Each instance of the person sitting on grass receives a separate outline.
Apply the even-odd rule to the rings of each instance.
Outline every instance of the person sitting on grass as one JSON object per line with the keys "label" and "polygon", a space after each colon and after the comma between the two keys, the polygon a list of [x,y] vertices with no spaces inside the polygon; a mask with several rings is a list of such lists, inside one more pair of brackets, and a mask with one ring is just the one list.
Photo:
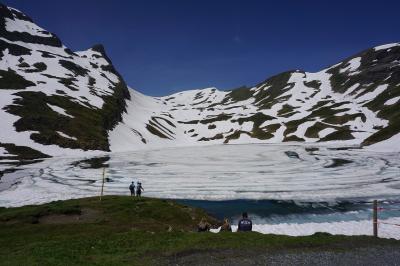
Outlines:
{"label": "person sitting on grass", "polygon": [[129,188],[131,195],[131,196],[135,196],[135,185],[133,181],[132,182],[129,187]]}
{"label": "person sitting on grass", "polygon": [[232,232],[232,229],[228,219],[226,218],[225,217],[224,222],[220,229],[220,232],[226,231],[227,232]]}
{"label": "person sitting on grass", "polygon": [[143,190],[144,192],[144,187],[143,189],[141,182],[138,182],[137,185],[136,191],[136,195],[137,197],[141,197],[141,194]]}
{"label": "person sitting on grass", "polygon": [[248,231],[252,231],[252,222],[248,217],[247,211],[242,214],[242,219],[239,221],[238,226],[238,231],[244,232]]}
{"label": "person sitting on grass", "polygon": [[198,232],[208,232],[210,230],[211,226],[206,220],[204,217],[203,217],[198,225]]}

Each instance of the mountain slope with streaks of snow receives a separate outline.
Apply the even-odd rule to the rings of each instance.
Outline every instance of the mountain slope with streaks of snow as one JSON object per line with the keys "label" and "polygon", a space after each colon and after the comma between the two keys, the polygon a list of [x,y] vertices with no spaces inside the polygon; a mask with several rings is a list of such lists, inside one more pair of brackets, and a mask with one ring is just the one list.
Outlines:
{"label": "mountain slope with streaks of snow", "polygon": [[57,36],[36,25],[28,16],[13,8],[0,5],[0,119],[2,123],[0,134],[0,159],[17,162],[54,156],[83,156],[107,152],[195,145],[296,142],[301,143],[332,143],[338,145],[356,145],[366,146],[370,149],[387,151],[400,150],[400,145],[396,143],[400,136],[400,43],[387,44],[366,50],[329,68],[313,73],[298,70],[281,73],[251,87],[243,87],[229,91],[221,91],[214,88],[185,91],[164,97],[150,97],[128,88],[120,74],[116,70],[100,44],[86,51],[74,52],[64,46]]}
{"label": "mountain slope with streaks of snow", "polygon": [[124,81],[115,69],[101,45],[97,45],[88,50],[80,52],[73,52],[63,45],[57,36],[39,27],[28,17],[17,10],[0,4],[0,119],[2,123],[0,133],[0,159],[13,160],[26,160],[51,156],[82,155],[88,153],[98,153],[102,151],[109,151],[108,133],[121,119],[122,113],[125,109],[125,99],[129,97],[128,89]]}
{"label": "mountain slope with streaks of snow", "polygon": [[128,101],[128,108],[123,120],[110,134],[110,142],[112,151],[124,151],[145,148],[156,148],[182,145],[264,143],[297,142],[304,143],[334,143],[340,145],[368,145],[375,150],[396,151],[400,150],[400,144],[388,146],[388,141],[399,138],[400,128],[400,45],[396,43],[372,48],[331,67],[315,73],[311,73],[298,70],[283,73],[270,78],[254,87],[244,87],[230,91],[220,91],[215,88],[180,92],[166,97],[152,98],[131,90],[132,101]]}

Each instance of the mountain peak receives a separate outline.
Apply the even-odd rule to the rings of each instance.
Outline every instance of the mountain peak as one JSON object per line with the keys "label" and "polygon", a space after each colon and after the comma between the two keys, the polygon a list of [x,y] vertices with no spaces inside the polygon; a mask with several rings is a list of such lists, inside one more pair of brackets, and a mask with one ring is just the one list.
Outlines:
{"label": "mountain peak", "polygon": [[0,36],[10,41],[18,41],[26,43],[37,44],[41,44],[56,47],[62,47],[62,44],[60,40],[56,35],[51,33],[47,31],[35,24],[31,18],[22,13],[22,12],[4,5],[0,4]]}
{"label": "mountain peak", "polygon": [[96,44],[92,46],[91,49],[92,50],[98,52],[104,56],[106,55],[106,52],[104,46],[101,44]]}
{"label": "mountain peak", "polygon": [[33,20],[22,12],[14,8],[6,6],[6,5],[0,3],[0,16],[3,17],[15,20],[17,20],[15,19],[28,21],[32,23],[33,23]]}

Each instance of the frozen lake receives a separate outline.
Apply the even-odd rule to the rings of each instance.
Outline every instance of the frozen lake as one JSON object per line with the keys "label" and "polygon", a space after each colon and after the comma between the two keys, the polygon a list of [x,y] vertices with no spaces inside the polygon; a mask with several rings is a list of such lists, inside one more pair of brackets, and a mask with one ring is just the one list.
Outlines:
{"label": "frozen lake", "polygon": [[[292,234],[307,234],[316,231],[322,231],[327,228],[326,222],[336,227],[327,231],[334,233],[359,234],[368,233],[372,230],[370,201],[375,199],[384,201],[389,210],[380,217],[392,222],[400,222],[400,213],[395,207],[400,198],[400,153],[378,153],[357,149],[332,149],[328,147],[311,147],[288,145],[258,145],[224,145],[176,148],[109,154],[96,158],[54,158],[34,164],[19,167],[17,171],[5,174],[0,181],[0,206],[16,206],[41,203],[55,200],[98,195],[102,184],[102,167],[106,168],[105,194],[129,194],[128,187],[131,181],[141,180],[145,190],[144,196],[190,200],[196,200],[200,206],[212,212],[213,202],[221,205],[218,216],[225,210],[232,209],[223,215],[235,220],[242,210],[248,210],[254,217],[260,227],[259,231]],[[339,228],[353,228],[348,223],[354,225],[354,231],[347,232]],[[2,169],[10,167],[3,163]],[[399,231],[400,238],[400,227],[392,230]]]}

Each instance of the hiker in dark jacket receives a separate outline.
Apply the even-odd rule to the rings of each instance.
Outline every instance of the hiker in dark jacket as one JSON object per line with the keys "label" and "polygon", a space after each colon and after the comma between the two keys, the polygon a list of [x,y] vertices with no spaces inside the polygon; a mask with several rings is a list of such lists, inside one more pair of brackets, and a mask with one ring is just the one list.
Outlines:
{"label": "hiker in dark jacket", "polygon": [[131,195],[131,196],[135,196],[135,185],[133,181],[132,182],[129,187],[129,188]]}
{"label": "hiker in dark jacket", "polygon": [[248,231],[252,231],[252,222],[248,217],[248,215],[245,211],[242,215],[242,219],[239,221],[238,226],[238,231],[242,231],[243,232]]}
{"label": "hiker in dark jacket", "polygon": [[138,182],[137,185],[136,191],[136,195],[137,197],[141,197],[142,190],[143,192],[144,190],[142,186],[141,182]]}
{"label": "hiker in dark jacket", "polygon": [[206,232],[210,230],[211,226],[206,220],[205,218],[204,219],[203,217],[198,225],[198,232]]}
{"label": "hiker in dark jacket", "polygon": [[225,217],[224,222],[220,229],[220,232],[226,231],[228,232],[232,232],[232,229],[228,219],[226,218]]}

